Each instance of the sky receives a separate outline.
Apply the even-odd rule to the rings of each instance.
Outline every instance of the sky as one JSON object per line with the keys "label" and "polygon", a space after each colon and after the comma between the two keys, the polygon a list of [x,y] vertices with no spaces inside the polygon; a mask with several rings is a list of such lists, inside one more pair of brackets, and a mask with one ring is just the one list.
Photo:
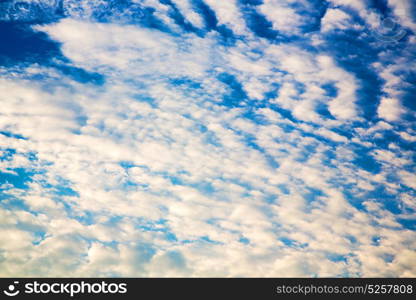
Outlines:
{"label": "sky", "polygon": [[155,0],[38,0],[17,1],[1,0],[0,9],[0,277],[416,277],[416,271],[416,35],[416,3],[411,0]]}

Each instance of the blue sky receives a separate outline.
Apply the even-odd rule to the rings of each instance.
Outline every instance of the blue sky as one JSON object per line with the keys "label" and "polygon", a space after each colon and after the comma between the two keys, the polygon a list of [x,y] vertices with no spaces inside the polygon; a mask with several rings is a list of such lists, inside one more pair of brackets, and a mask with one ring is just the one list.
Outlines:
{"label": "blue sky", "polygon": [[9,1],[0,1],[0,99],[0,276],[81,276],[288,277],[351,277],[416,276],[416,175],[415,160],[416,6],[412,0],[328,0],[324,1],[262,0],[145,0],[105,1],[87,0]]}

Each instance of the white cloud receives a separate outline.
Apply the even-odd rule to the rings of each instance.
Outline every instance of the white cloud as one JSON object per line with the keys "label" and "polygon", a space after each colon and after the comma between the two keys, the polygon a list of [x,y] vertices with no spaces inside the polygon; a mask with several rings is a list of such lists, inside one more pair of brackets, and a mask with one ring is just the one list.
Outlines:
{"label": "white cloud", "polygon": [[240,35],[247,35],[248,33],[245,24],[244,19],[240,10],[239,9],[237,0],[222,1],[210,0],[204,0],[215,12],[219,22],[219,24],[223,24],[232,29],[235,34]]}
{"label": "white cloud", "polygon": [[400,136],[405,140],[411,142],[416,142],[416,136],[410,134],[406,132],[400,132]]}
{"label": "white cloud", "polygon": [[189,22],[198,28],[202,28],[204,26],[204,22],[202,16],[196,12],[193,8],[192,2],[189,0],[176,0],[172,2],[177,6],[179,10]]}
{"label": "white cloud", "polygon": [[403,183],[409,187],[410,187],[416,190],[416,176],[415,174],[402,170],[404,171],[399,171],[399,175]]}
{"label": "white cloud", "polygon": [[389,98],[383,97],[380,101],[377,111],[379,117],[391,122],[398,121],[400,120],[402,115],[405,111],[401,105],[398,99],[393,98]]}
{"label": "white cloud", "polygon": [[346,13],[343,10],[335,8],[329,8],[326,12],[324,16],[321,20],[321,31],[323,32],[327,32],[336,29],[344,30],[349,29],[351,29],[351,17]]}
{"label": "white cloud", "polygon": [[[358,85],[357,81],[354,76],[336,65],[332,58],[328,56],[322,55],[315,57],[305,51],[292,46],[272,46],[266,50],[271,61],[280,66],[280,68],[290,73],[287,79],[305,85],[305,93],[297,97],[303,99],[304,103],[299,104],[292,100],[295,92],[290,92],[290,85],[283,85],[282,90],[282,95],[274,101],[283,104],[286,109],[293,109],[298,106],[297,113],[295,110],[295,115],[302,120],[312,121],[318,123],[323,123],[314,108],[317,103],[322,103],[329,100],[328,106],[329,112],[335,117],[340,120],[348,120],[357,119],[359,114],[357,110],[356,103],[357,99],[356,92]],[[338,91],[337,96],[331,99],[325,95],[325,91],[319,87],[325,83],[334,84]],[[289,91],[291,97],[286,97]]]}
{"label": "white cloud", "polygon": [[330,0],[328,1],[334,5],[339,6],[343,5],[344,6],[348,6],[353,8],[359,11],[362,11],[366,9],[366,1],[362,0]]}
{"label": "white cloud", "polygon": [[416,22],[415,22],[413,17],[412,16],[412,5],[411,0],[388,0],[388,4],[393,10],[395,15],[400,21],[400,26],[405,26],[411,29],[412,30],[416,30]]}
{"label": "white cloud", "polygon": [[[56,24],[43,28],[38,26],[38,30],[44,30],[55,39],[63,42],[63,53],[76,64],[87,69],[97,71],[110,71],[109,68],[127,71],[133,75],[140,76],[151,73],[163,73],[167,75],[200,76],[210,64],[211,52],[208,52],[210,39],[203,39],[193,36],[188,40],[181,40],[181,44],[169,35],[152,29],[139,28],[135,26],[124,26],[109,24],[90,23],[66,19]],[[143,69],[144,65],[153,69]],[[171,64],[175,64],[176,68],[171,68]],[[137,67],[131,68],[132,63]]]}
{"label": "white cloud", "polygon": [[265,0],[258,8],[259,12],[266,16],[267,19],[272,22],[273,29],[289,34],[297,33],[298,27],[304,24],[307,17],[301,15],[297,13],[296,9],[290,6],[296,1],[294,1]]}
{"label": "white cloud", "polygon": [[328,130],[324,128],[322,128],[318,130],[317,133],[325,137],[337,142],[344,142],[344,143],[348,142],[348,138],[347,138],[336,133],[332,131]]}

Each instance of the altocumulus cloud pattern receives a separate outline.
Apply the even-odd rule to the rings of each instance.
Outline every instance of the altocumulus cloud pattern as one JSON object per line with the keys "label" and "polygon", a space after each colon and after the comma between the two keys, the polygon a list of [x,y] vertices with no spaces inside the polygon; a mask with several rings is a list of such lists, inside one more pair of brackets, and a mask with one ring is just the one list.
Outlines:
{"label": "altocumulus cloud pattern", "polygon": [[413,0],[319,0],[315,1],[299,0],[83,0],[3,1],[0,9],[0,276],[219,276],[223,277],[348,276],[416,276],[416,177],[415,172],[416,112],[416,6]]}

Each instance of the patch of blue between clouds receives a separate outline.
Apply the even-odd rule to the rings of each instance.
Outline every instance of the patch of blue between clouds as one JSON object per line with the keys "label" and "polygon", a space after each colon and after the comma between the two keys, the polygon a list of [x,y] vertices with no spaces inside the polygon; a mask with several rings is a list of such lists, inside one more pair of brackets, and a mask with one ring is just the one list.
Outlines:
{"label": "patch of blue between clouds", "polygon": [[0,22],[0,36],[2,37],[2,41],[0,44],[0,65],[9,67],[18,63],[27,63],[50,64],[51,58],[62,57],[62,56],[59,44],[50,40],[45,33],[33,31],[30,27],[30,25],[24,24],[18,24],[6,22]]}
{"label": "patch of blue between clouds", "polygon": [[380,173],[382,165],[376,160],[374,158],[370,153],[373,149],[368,149],[360,146],[356,146],[355,152],[356,156],[356,158],[353,162],[354,164],[367,171],[375,175],[376,174]]}
{"label": "patch of blue between clouds", "polygon": [[[202,17],[205,24],[205,28],[206,32],[217,31],[222,39],[222,43],[226,45],[233,45],[237,40],[232,30],[224,25],[219,25],[217,17],[215,13],[204,1],[200,0],[193,0],[192,3],[195,9]],[[204,36],[206,34],[199,31],[195,31],[200,35]]]}
{"label": "patch of blue between clouds", "polygon": [[289,247],[296,248],[305,248],[309,245],[306,243],[300,243],[295,240],[286,237],[282,237],[278,239],[281,242],[285,245]]}
{"label": "patch of blue between clouds", "polygon": [[230,88],[231,92],[223,97],[223,105],[227,106],[228,107],[238,107],[243,106],[244,103],[247,99],[248,98],[241,84],[234,75],[227,73],[223,73],[218,76],[218,80],[224,83],[225,84]]}
{"label": "patch of blue between clouds", "polygon": [[32,181],[31,177],[36,173],[29,171],[23,168],[16,168],[14,169],[8,170],[8,172],[1,172],[0,170],[0,185],[5,184],[10,184],[19,189],[24,189],[28,188],[27,184]]}
{"label": "patch of blue between clouds", "polygon": [[241,7],[245,17],[247,27],[252,31],[258,36],[269,40],[273,42],[285,42],[289,41],[289,39],[272,28],[272,23],[266,19],[266,17],[258,13],[255,9],[250,6]]}
{"label": "patch of blue between clouds", "polygon": [[49,39],[45,33],[36,31],[31,28],[31,24],[25,24],[4,22],[0,22],[0,34],[2,41],[0,44],[0,65],[8,68],[21,65],[26,66],[34,63],[54,68],[75,81],[82,83],[90,83],[98,85],[102,85],[105,81],[104,76],[97,73],[87,71],[71,65],[69,60],[62,55],[60,44]]}
{"label": "patch of blue between clouds", "polygon": [[171,11],[170,16],[175,22],[175,23],[183,28],[183,30],[197,34],[199,36],[203,36],[203,32],[199,29],[195,27],[189,22],[186,19],[180,12],[179,10],[173,2],[169,0],[161,0],[159,1],[163,4],[169,5],[171,7]]}
{"label": "patch of blue between clouds", "polygon": [[22,135],[7,131],[0,131],[0,134],[7,137],[12,138],[24,140],[28,140],[28,139],[22,136]]}

